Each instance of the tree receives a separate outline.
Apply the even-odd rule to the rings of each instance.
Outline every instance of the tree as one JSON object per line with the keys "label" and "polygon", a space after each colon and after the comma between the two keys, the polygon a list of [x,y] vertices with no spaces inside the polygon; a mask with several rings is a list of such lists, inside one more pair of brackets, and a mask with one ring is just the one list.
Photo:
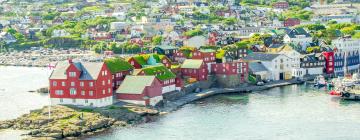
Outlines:
{"label": "tree", "polygon": [[160,45],[162,43],[163,37],[159,35],[155,36],[153,36],[152,39],[152,44],[155,45]]}

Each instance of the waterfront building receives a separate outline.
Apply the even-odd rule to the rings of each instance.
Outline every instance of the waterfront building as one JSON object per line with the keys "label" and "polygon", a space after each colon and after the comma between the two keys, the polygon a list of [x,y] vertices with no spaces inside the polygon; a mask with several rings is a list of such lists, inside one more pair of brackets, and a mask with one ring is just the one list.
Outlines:
{"label": "waterfront building", "polygon": [[211,73],[216,75],[218,80],[221,81],[221,80],[225,81],[222,83],[232,83],[234,86],[247,81],[248,75],[248,63],[243,61],[233,61],[231,62],[225,62],[221,63],[211,64]]}
{"label": "waterfront building", "polygon": [[295,77],[303,77],[305,74],[305,69],[300,67],[300,58],[301,54],[297,51],[290,45],[274,44],[273,44],[268,47],[267,52],[272,53],[276,53],[283,54],[290,58],[291,60],[292,76]]}
{"label": "waterfront building", "polygon": [[202,59],[205,64],[207,64],[208,71],[211,71],[211,65],[216,63],[216,54],[215,50],[211,49],[199,49],[201,50],[196,50],[192,52],[192,57],[190,58],[195,59]]}
{"label": "waterfront building", "polygon": [[332,43],[334,47],[333,49],[335,53],[343,54],[344,62],[344,67],[343,72],[350,73],[354,73],[359,71],[359,67],[360,65],[359,61],[360,57],[359,55],[360,47],[359,49],[360,43],[360,39],[344,38],[338,38],[340,39],[333,40]]}
{"label": "waterfront building", "polygon": [[111,72],[107,66],[104,62],[98,62],[94,63],[88,62],[73,62],[71,59],[67,62],[59,62],[56,66],[49,79],[50,85],[49,87],[50,93],[51,104],[55,105],[58,104],[64,104],[86,106],[100,107],[110,105],[113,103],[112,77]]}
{"label": "waterfront building", "polygon": [[345,56],[344,52],[335,52],[334,57],[335,58],[334,65],[334,72],[335,76],[344,76],[344,68],[345,62],[344,64],[345,60]]}
{"label": "waterfront building", "polygon": [[265,68],[271,72],[270,80],[287,80],[292,78],[292,66],[291,68],[292,63],[291,58],[283,54],[275,53],[277,54],[271,53],[263,53],[255,52],[257,53],[252,53],[243,59],[246,60],[254,62],[258,62],[262,64]]}
{"label": "waterfront building", "polygon": [[195,59],[186,59],[181,66],[181,70],[182,76],[190,78],[193,78],[199,81],[207,80],[207,77],[209,72],[206,64],[203,60]]}
{"label": "waterfront building", "polygon": [[260,80],[271,80],[271,72],[260,62],[250,62],[249,65],[249,74],[255,75]]}
{"label": "waterfront building", "polygon": [[135,75],[140,75],[155,76],[160,83],[161,83],[162,88],[162,92],[163,94],[169,92],[175,91],[176,89],[176,75],[167,68],[165,66],[159,65],[161,66],[157,66],[147,67],[142,69]]}
{"label": "waterfront building", "polygon": [[325,72],[328,74],[333,74],[334,72],[334,68],[335,68],[334,66],[335,60],[334,56],[334,52],[330,51],[325,51],[327,52],[323,52],[323,53],[325,60],[326,64],[325,62]]}
{"label": "waterfront building", "polygon": [[289,3],[284,1],[285,2],[277,2],[273,4],[273,7],[277,9],[288,9],[289,7]]}
{"label": "waterfront building", "polygon": [[116,96],[117,100],[130,103],[142,105],[149,105],[153,106],[155,105],[163,99],[162,94],[162,90],[161,83],[157,80],[155,76],[127,76],[120,86],[116,91]]}
{"label": "waterfront building", "polygon": [[310,54],[302,55],[300,59],[300,67],[305,69],[305,75],[318,75],[323,74],[325,67],[325,63],[326,63],[324,55],[321,53],[314,53]]}
{"label": "waterfront building", "polygon": [[133,71],[134,67],[129,63],[121,58],[107,58],[109,59],[105,59],[104,61],[109,69],[112,75],[112,81],[113,81],[112,85],[114,90],[116,90],[127,75],[130,75]]}

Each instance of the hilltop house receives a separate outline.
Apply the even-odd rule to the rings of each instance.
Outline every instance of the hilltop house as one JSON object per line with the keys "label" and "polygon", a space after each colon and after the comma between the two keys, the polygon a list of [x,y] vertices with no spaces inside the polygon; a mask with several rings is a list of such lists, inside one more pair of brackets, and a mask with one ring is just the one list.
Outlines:
{"label": "hilltop house", "polygon": [[132,65],[131,65],[126,61],[120,58],[107,58],[109,59],[105,59],[104,61],[109,69],[112,75],[112,79],[113,81],[112,86],[114,90],[116,90],[124,79],[125,79],[125,76],[130,75],[132,72],[134,68]]}
{"label": "hilltop house", "polygon": [[1,32],[0,35],[0,41],[5,41],[6,45],[7,44],[13,43],[17,41],[15,37],[9,33],[5,32]]}
{"label": "hilltop house", "polygon": [[59,62],[56,66],[49,79],[50,87],[49,89],[50,91],[51,104],[55,105],[58,104],[67,104],[74,105],[89,106],[100,107],[110,105],[113,103],[112,77],[109,69],[105,63],[75,62],[71,60],[67,62]]}
{"label": "hilltop house", "polygon": [[284,37],[283,40],[284,43],[291,43],[297,45],[301,45],[303,47],[302,50],[305,50],[306,45],[312,42],[312,38],[310,34],[302,28],[295,28],[293,29],[287,30],[287,32]]}
{"label": "hilltop house", "polygon": [[126,60],[136,69],[140,69],[148,66],[152,66],[161,64],[168,68],[170,68],[172,63],[170,59],[164,55],[152,54],[139,54],[141,55],[136,55],[129,58]]}
{"label": "hilltop house", "polygon": [[161,46],[157,46],[152,49],[153,53],[156,53],[160,55],[165,55],[172,60],[174,60],[173,55],[177,52],[179,48],[174,46],[166,45],[159,45]]}
{"label": "hilltop house", "polygon": [[161,66],[157,66],[147,67],[142,69],[136,74],[139,75],[146,75],[150,76],[152,75],[156,77],[160,82],[162,87],[162,94],[169,92],[175,91],[176,90],[175,81],[176,75],[167,68],[165,66],[159,65]]}
{"label": "hilltop house", "polygon": [[271,72],[270,80],[287,80],[292,78],[291,60],[292,59],[283,54],[279,54],[261,53],[252,53],[243,59],[246,60],[256,62],[260,62],[265,68]]}
{"label": "hilltop house", "polygon": [[199,81],[207,80],[207,77],[209,72],[206,64],[203,60],[191,59],[186,59],[183,63],[180,68],[181,68],[181,72],[184,77],[194,78],[195,79]]}
{"label": "hilltop house", "polygon": [[149,106],[148,105],[154,106],[158,103],[163,99],[161,89],[162,91],[161,83],[157,80],[155,76],[126,76],[126,77],[120,86],[116,91],[116,97],[118,100],[130,103]]}
{"label": "hilltop house", "polygon": [[295,26],[296,25],[300,25],[300,19],[296,18],[287,18],[284,22],[284,26],[287,27]]}

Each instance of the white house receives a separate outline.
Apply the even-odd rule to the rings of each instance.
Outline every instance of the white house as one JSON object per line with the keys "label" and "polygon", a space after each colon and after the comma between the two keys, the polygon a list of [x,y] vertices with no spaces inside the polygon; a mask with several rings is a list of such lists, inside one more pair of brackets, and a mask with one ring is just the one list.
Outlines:
{"label": "white house", "polygon": [[71,34],[69,33],[65,30],[61,29],[59,30],[54,30],[52,33],[52,37],[63,37],[68,36]]}
{"label": "white house", "polygon": [[271,72],[270,79],[273,80],[287,80],[292,78],[292,66],[291,68],[292,63],[291,58],[283,54],[279,54],[263,53],[252,53],[250,54],[244,58],[245,60],[254,61],[256,62],[257,61],[261,63],[267,69]]}
{"label": "white house", "polygon": [[280,51],[279,54],[283,54],[290,58],[291,60],[292,76],[295,77],[303,77],[305,74],[306,69],[305,71],[305,69],[300,67],[300,60],[301,54],[298,52],[294,50],[290,50],[288,51],[282,50],[284,51]]}
{"label": "white house", "polygon": [[295,29],[288,30],[286,34],[283,39],[283,42],[286,43],[300,44],[302,47],[306,47],[306,44],[308,44],[312,42],[312,38],[310,34],[302,28],[293,28]]}

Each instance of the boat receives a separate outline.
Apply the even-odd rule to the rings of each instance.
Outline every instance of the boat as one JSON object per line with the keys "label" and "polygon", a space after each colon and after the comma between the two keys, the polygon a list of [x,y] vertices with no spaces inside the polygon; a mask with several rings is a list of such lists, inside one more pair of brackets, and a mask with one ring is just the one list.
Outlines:
{"label": "boat", "polygon": [[320,75],[318,76],[314,79],[314,86],[321,87],[325,86],[326,84],[327,86],[327,83],[324,77],[325,76]]}
{"label": "boat", "polygon": [[344,99],[355,100],[360,100],[360,76],[359,74],[355,74],[351,76],[347,76],[344,78],[340,78],[340,77],[334,80],[333,80],[335,88],[331,91],[329,93],[330,95],[340,97]]}

